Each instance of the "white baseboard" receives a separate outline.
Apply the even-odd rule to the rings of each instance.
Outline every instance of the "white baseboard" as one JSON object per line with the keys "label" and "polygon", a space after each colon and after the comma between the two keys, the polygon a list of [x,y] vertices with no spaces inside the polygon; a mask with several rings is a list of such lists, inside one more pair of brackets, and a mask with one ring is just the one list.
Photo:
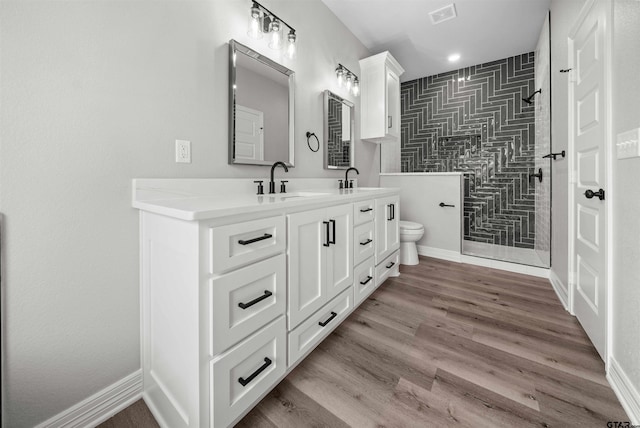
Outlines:
{"label": "white baseboard", "polygon": [[553,288],[557,295],[560,301],[564,305],[565,310],[570,311],[569,307],[569,303],[568,288],[562,282],[553,269],[549,270],[549,279]]}
{"label": "white baseboard", "polygon": [[632,383],[622,368],[612,355],[609,361],[609,369],[607,375],[607,379],[625,411],[630,419],[631,424],[636,425],[640,425],[640,395],[638,391]]}
{"label": "white baseboard", "polygon": [[417,245],[417,251],[419,255],[441,259],[456,262],[461,262],[461,255],[459,251],[444,250],[442,249],[426,246],[421,245]]}
{"label": "white baseboard", "polygon": [[141,397],[142,389],[142,370],[140,369],[66,410],[44,422],[34,428],[68,428],[95,427],[130,405]]}

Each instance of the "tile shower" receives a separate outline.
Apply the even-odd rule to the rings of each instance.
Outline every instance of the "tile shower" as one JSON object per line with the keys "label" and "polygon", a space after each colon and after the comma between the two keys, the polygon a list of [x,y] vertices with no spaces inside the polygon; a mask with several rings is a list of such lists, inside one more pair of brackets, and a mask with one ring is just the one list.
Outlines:
{"label": "tile shower", "polygon": [[[533,52],[402,83],[401,88],[401,172],[462,172],[464,177],[463,251],[488,256],[492,250],[497,258],[529,264],[544,265],[535,256],[536,240],[548,241],[549,229],[536,231],[536,225],[548,224],[549,210],[539,210],[542,205],[535,197],[540,183],[529,175],[536,172],[536,104],[528,104],[521,100],[535,91],[535,56]],[[537,260],[529,261],[529,254]]]}

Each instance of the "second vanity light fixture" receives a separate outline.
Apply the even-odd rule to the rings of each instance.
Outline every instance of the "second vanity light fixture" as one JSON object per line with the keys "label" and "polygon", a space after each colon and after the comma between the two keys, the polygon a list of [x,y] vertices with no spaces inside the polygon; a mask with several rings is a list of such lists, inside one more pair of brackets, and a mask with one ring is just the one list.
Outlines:
{"label": "second vanity light fixture", "polygon": [[267,34],[270,38],[269,47],[275,50],[280,50],[283,46],[283,35],[285,27],[289,30],[286,39],[286,55],[292,60],[296,54],[296,36],[295,29],[259,3],[254,0],[250,12],[248,35],[253,38],[258,39],[262,38],[263,34]]}
{"label": "second vanity light fixture", "polygon": [[357,76],[343,65],[339,64],[335,71],[339,87],[345,87],[349,93],[353,94],[354,96],[358,96],[360,92],[359,81]]}

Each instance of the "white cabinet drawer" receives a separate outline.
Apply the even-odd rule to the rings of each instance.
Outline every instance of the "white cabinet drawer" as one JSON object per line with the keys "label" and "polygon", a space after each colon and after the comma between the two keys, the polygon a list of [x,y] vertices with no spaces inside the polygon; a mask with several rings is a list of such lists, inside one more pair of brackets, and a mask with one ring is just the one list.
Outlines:
{"label": "white cabinet drawer", "polygon": [[286,243],[285,220],[284,216],[273,217],[211,228],[210,233],[211,258],[210,273],[221,273],[279,253],[284,251]]}
{"label": "white cabinet drawer", "polygon": [[376,266],[376,276],[375,274],[376,282],[376,287],[382,283],[389,277],[392,272],[396,272],[399,267],[399,252],[397,249],[396,251]]}
{"label": "white cabinet drawer", "polygon": [[221,357],[211,362],[211,378],[212,412],[211,427],[227,427],[263,393],[273,387],[277,380],[286,372],[286,324],[283,316],[237,346]]}
{"label": "white cabinet drawer", "polygon": [[290,366],[294,364],[309,351],[313,349],[323,339],[338,325],[342,322],[353,306],[353,293],[350,287],[323,307],[295,329],[289,333],[288,339],[288,365]]}
{"label": "white cabinet drawer", "polygon": [[358,225],[369,221],[373,221],[375,216],[375,207],[374,200],[365,200],[367,201],[354,202],[354,225]]}
{"label": "white cabinet drawer", "polygon": [[354,305],[356,307],[372,293],[377,286],[376,284],[374,258],[370,257],[368,260],[357,266],[354,271]]}
{"label": "white cabinet drawer", "polygon": [[375,251],[374,234],[374,222],[369,222],[356,227],[354,228],[354,265],[357,265],[373,255]]}
{"label": "white cabinet drawer", "polygon": [[284,314],[286,310],[286,264],[285,255],[281,254],[210,280],[211,320],[212,335],[210,350],[210,356],[214,356],[241,340],[279,316]]}

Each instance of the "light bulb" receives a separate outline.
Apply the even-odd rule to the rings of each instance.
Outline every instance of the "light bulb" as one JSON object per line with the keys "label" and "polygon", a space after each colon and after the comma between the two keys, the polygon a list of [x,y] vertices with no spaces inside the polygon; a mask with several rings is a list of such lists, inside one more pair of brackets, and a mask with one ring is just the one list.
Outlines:
{"label": "light bulb", "polygon": [[296,55],[296,36],[295,31],[294,33],[293,30],[289,32],[288,36],[287,51],[287,55],[289,59],[293,59]]}
{"label": "light bulb", "polygon": [[281,28],[280,22],[275,18],[273,18],[269,26],[270,31],[271,35],[271,41],[268,46],[272,49],[277,50],[281,48],[281,36],[280,32]]}
{"label": "light bulb", "polygon": [[261,16],[260,10],[255,3],[251,9],[249,21],[249,28],[247,34],[254,39],[258,39],[262,38],[262,32],[260,28],[260,14]]}
{"label": "light bulb", "polygon": [[336,72],[338,84],[339,87],[342,87],[344,82],[344,71],[342,67],[341,66],[336,69]]}
{"label": "light bulb", "polygon": [[358,96],[360,91],[359,84],[357,77],[354,80],[352,90],[353,95],[357,97]]}
{"label": "light bulb", "polygon": [[351,91],[352,83],[352,75],[351,73],[347,73],[346,82],[346,88],[349,93]]}

